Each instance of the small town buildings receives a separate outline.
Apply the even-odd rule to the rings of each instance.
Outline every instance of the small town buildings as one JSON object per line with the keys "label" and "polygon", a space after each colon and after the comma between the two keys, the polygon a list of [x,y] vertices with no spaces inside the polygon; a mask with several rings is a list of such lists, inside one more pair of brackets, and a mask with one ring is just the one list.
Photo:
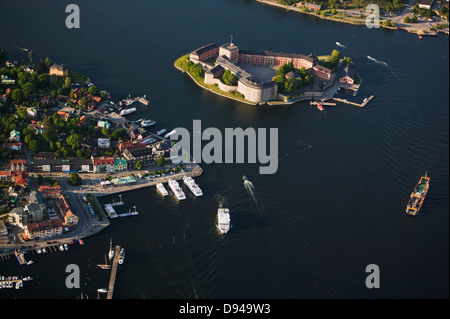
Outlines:
{"label": "small town buildings", "polygon": [[13,79],[9,79],[9,77],[5,75],[1,75],[1,83],[7,85],[13,85],[15,84],[15,80]]}
{"label": "small town buildings", "polygon": [[24,228],[24,224],[23,220],[24,210],[22,207],[14,207],[8,214],[8,222],[12,225],[17,226],[21,228]]}
{"label": "small town buildings", "polygon": [[64,69],[63,65],[61,65],[55,64],[51,66],[49,72],[50,75],[61,76],[67,76],[68,74],[68,69]]}
{"label": "small town buildings", "polygon": [[37,109],[34,107],[31,107],[27,108],[27,115],[32,118],[36,118],[38,114]]}
{"label": "small town buildings", "polygon": [[37,157],[35,156],[33,159],[33,169],[38,172],[75,172],[88,173],[93,172],[92,159],[76,159],[78,158],[70,159]]}
{"label": "small town buildings", "polygon": [[100,126],[98,127],[103,128],[110,129],[111,124],[109,122],[100,120],[97,122],[97,126]]}
{"label": "small town buildings", "polygon": [[24,159],[14,159],[10,161],[10,170],[13,171],[26,171],[27,167],[26,166],[26,160]]}
{"label": "small town buildings", "polygon": [[77,215],[75,215],[73,210],[68,200],[65,196],[61,195],[60,195],[58,199],[56,200],[56,204],[62,216],[63,220],[63,226],[72,226],[77,224],[79,219]]}
{"label": "small town buildings", "polygon": [[434,1],[435,0],[420,0],[418,6],[422,9],[426,9],[430,10],[432,5],[433,5]]}
{"label": "small town buildings", "polygon": [[20,142],[20,133],[18,131],[14,130],[10,132],[10,141],[15,142]]}
{"label": "small town buildings", "polygon": [[50,220],[38,223],[35,223],[27,225],[25,227],[23,235],[24,240],[43,239],[54,237],[62,234],[62,224],[61,220],[57,219],[58,220]]}
{"label": "small town buildings", "polygon": [[126,160],[122,158],[115,158],[114,160],[114,164],[115,172],[119,172],[126,171],[128,167],[128,164]]}
{"label": "small town buildings", "polygon": [[297,5],[297,7],[305,7],[309,9],[310,10],[314,10],[312,11],[319,10],[321,9],[321,5],[317,4],[315,4],[304,2],[305,3],[299,2]]}
{"label": "small town buildings", "polygon": [[9,150],[13,150],[17,151],[21,150],[22,143],[20,142],[16,143],[4,143],[3,146],[4,147]]}
{"label": "small town buildings", "polygon": [[96,173],[114,173],[115,170],[114,165],[114,159],[111,157],[92,157],[93,167],[93,172]]}
{"label": "small town buildings", "polygon": [[34,123],[32,123],[28,125],[28,128],[32,129],[33,131],[34,129],[35,134],[42,134],[44,131],[44,127],[40,124]]}
{"label": "small town buildings", "polygon": [[0,183],[5,183],[10,181],[11,179],[11,172],[9,171],[0,171]]}
{"label": "small town buildings", "polygon": [[98,141],[98,147],[102,148],[106,148],[105,149],[110,147],[110,140],[107,138],[99,138]]}
{"label": "small town buildings", "polygon": [[46,199],[56,199],[60,197],[61,193],[61,186],[59,185],[50,186],[46,185],[42,185],[39,187],[39,191],[41,192],[43,198]]}
{"label": "small town buildings", "polygon": [[16,172],[11,172],[11,180],[16,186],[27,187],[28,185],[28,173],[25,171],[14,171]]}
{"label": "small town buildings", "polygon": [[0,236],[6,236],[8,235],[8,231],[3,221],[0,220]]}

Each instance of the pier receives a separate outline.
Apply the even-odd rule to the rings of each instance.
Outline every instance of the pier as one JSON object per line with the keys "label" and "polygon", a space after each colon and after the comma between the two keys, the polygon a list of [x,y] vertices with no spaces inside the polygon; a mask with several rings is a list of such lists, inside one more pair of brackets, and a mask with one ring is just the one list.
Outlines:
{"label": "pier", "polygon": [[348,101],[347,99],[334,98],[332,99],[338,102],[354,105],[363,108],[361,107],[365,107],[374,96],[372,95],[368,98],[364,99],[363,103],[360,104],[355,102]]}
{"label": "pier", "polygon": [[328,102],[322,101],[324,102],[314,101],[310,101],[310,105],[314,105],[321,104],[323,106],[336,106],[336,103],[332,102]]}
{"label": "pier", "polygon": [[119,259],[121,247],[119,245],[115,246],[115,251],[112,263],[110,279],[108,287],[107,295],[106,299],[112,299],[113,295],[115,282],[117,273]]}

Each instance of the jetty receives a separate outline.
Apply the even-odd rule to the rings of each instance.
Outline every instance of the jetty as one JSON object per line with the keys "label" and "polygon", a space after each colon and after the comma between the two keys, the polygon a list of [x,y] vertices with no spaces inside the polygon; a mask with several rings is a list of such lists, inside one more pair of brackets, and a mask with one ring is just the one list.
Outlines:
{"label": "jetty", "polygon": [[15,254],[20,265],[26,265],[27,263],[26,259],[25,258],[23,253],[16,251],[15,250]]}
{"label": "jetty", "polygon": [[121,247],[118,244],[115,248],[114,258],[113,259],[111,269],[110,279],[108,287],[107,295],[106,299],[112,299],[113,295],[115,282],[117,274],[119,260]]}
{"label": "jetty", "polygon": [[369,98],[365,98],[363,102],[362,103],[358,103],[350,101],[348,101],[347,99],[335,98],[334,96],[333,100],[343,103],[357,106],[362,108],[363,107],[364,107],[372,100],[374,96],[372,94]]}
{"label": "jetty", "polygon": [[316,105],[321,104],[323,106],[336,106],[336,103],[332,102],[318,101],[310,101],[310,105]]}

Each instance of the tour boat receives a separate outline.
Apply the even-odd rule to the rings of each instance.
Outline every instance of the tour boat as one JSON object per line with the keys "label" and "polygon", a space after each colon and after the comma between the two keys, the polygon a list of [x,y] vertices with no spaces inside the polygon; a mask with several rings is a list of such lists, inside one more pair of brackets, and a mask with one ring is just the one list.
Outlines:
{"label": "tour boat", "polygon": [[320,111],[324,111],[324,107],[319,103],[318,102],[317,107]]}
{"label": "tour boat", "polygon": [[219,208],[218,210],[217,219],[218,217],[218,222],[217,226],[219,230],[222,234],[224,234],[228,232],[230,228],[230,218],[229,209],[227,208]]}
{"label": "tour boat", "polygon": [[245,182],[249,182],[248,178],[247,178],[244,174],[243,177],[242,177],[244,181]]}
{"label": "tour boat", "polygon": [[156,124],[156,122],[150,119],[151,120],[144,120],[141,122],[141,126],[143,127],[147,127],[152,126]]}
{"label": "tour boat", "polygon": [[424,177],[423,175],[420,180],[414,189],[410,196],[410,199],[407,205],[406,209],[406,213],[410,215],[414,216],[418,214],[422,206],[429,189],[429,183],[430,179],[427,175],[427,171]]}
{"label": "tour boat", "polygon": [[202,191],[198,185],[198,183],[197,185],[192,177],[183,176],[183,180],[185,184],[191,191],[194,195],[198,197],[203,195]]}
{"label": "tour boat", "polygon": [[168,184],[170,188],[174,193],[178,200],[182,200],[186,199],[186,197],[183,191],[180,187],[177,181],[173,180],[174,179],[169,179]]}
{"label": "tour boat", "polygon": [[64,244],[64,249],[66,250],[70,249],[69,248],[67,244]]}
{"label": "tour boat", "polygon": [[167,196],[168,195],[168,191],[167,191],[162,183],[158,183],[156,186],[157,190],[164,196]]}
{"label": "tour boat", "polygon": [[131,107],[133,108],[124,109],[120,111],[120,115],[123,116],[125,116],[133,113],[136,112],[136,108],[135,107]]}
{"label": "tour boat", "polygon": [[101,288],[97,289],[98,292],[103,293],[107,293],[108,291],[108,289],[104,288]]}
{"label": "tour boat", "polygon": [[157,132],[156,134],[158,135],[161,135],[165,133],[167,130],[166,129],[162,129],[158,131]]}
{"label": "tour boat", "polygon": [[167,139],[172,135],[176,133],[176,130],[172,130],[172,131],[168,133],[163,137]]}

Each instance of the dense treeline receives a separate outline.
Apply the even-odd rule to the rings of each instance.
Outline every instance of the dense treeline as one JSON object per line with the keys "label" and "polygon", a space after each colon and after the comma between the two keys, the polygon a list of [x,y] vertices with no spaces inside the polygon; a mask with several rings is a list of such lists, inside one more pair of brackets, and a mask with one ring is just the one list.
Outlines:
{"label": "dense treeline", "polygon": [[407,2],[407,0],[347,0],[342,2],[342,3],[336,0],[311,0],[307,1],[293,0],[278,0],[279,3],[286,5],[295,5],[300,2],[306,2],[314,4],[318,4],[322,6],[322,9],[348,9],[365,8],[370,4],[374,4],[378,5],[383,12],[396,11],[400,11]]}
{"label": "dense treeline", "polygon": [[[293,66],[292,62],[283,65],[276,71],[277,75],[272,80],[278,84],[278,91],[281,93],[291,93],[296,91],[312,83],[314,78],[313,74],[309,74],[305,68],[297,69]],[[286,75],[291,72],[291,76],[287,77]]]}

